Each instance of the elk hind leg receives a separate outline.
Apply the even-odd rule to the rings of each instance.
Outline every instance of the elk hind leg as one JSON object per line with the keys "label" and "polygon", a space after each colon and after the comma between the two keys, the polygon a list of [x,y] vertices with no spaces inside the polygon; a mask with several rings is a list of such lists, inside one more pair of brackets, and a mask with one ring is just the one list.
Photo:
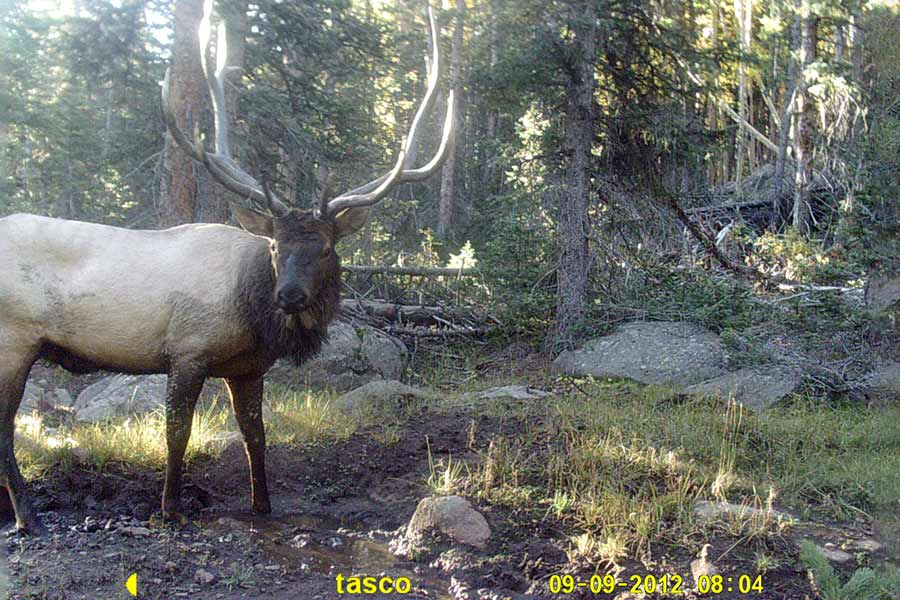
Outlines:
{"label": "elk hind leg", "polygon": [[26,354],[0,347],[0,355],[4,356],[6,364],[0,367],[0,484],[5,485],[9,492],[10,499],[15,512],[17,528],[20,532],[38,535],[45,534],[46,530],[34,509],[16,460],[14,450],[14,439],[15,417],[23,395],[28,374],[37,354],[33,352]]}

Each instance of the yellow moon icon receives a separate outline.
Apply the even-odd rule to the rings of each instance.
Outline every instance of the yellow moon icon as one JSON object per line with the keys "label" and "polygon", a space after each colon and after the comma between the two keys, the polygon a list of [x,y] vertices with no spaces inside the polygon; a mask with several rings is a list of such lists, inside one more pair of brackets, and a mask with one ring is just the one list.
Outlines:
{"label": "yellow moon icon", "polygon": [[137,597],[137,576],[136,572],[130,575],[126,581],[125,586],[128,591],[132,596]]}

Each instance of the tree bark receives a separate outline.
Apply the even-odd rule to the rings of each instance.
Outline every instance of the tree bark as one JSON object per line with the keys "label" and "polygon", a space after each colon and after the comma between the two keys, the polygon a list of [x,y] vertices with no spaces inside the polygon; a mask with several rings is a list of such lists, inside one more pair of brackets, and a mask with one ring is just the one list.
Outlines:
{"label": "tree bark", "polygon": [[585,312],[589,284],[588,219],[588,208],[591,189],[591,161],[594,136],[594,108],[596,44],[596,5],[592,2],[588,2],[578,9],[572,29],[574,34],[566,88],[565,141],[566,160],[564,189],[559,192],[559,213],[557,229],[558,263],[558,294],[557,298],[555,348],[559,349],[571,344]]}
{"label": "tree bark", "polygon": [[813,181],[813,168],[815,108],[808,92],[808,68],[816,59],[817,25],[817,17],[810,6],[811,0],[803,0],[801,11],[801,44],[800,51],[801,79],[799,87],[796,136],[796,161],[794,201],[792,215],[793,226],[802,236],[809,237],[811,233],[812,222],[810,189]]}
{"label": "tree bark", "polygon": [[[436,233],[439,238],[445,239],[451,235],[455,206],[455,187],[457,148],[454,144],[446,161],[442,168],[438,218]],[[465,4],[465,0],[456,0],[456,13],[454,33],[451,52],[450,71],[450,85],[454,92],[453,106],[454,114],[454,122],[450,125],[455,131],[460,120],[461,95],[462,91],[461,80],[461,53]]]}
{"label": "tree bark", "polygon": [[862,83],[864,74],[864,60],[863,56],[864,36],[864,30],[859,26],[860,18],[860,14],[851,15],[850,32],[851,56],[852,72],[853,78],[858,82]]}
{"label": "tree bark", "polygon": [[778,204],[786,188],[785,181],[785,175],[787,159],[787,151],[791,138],[793,115],[797,82],[797,54],[800,44],[800,17],[798,13],[793,18],[790,32],[790,42],[783,108],[781,119],[781,128],[779,134],[779,141],[774,171],[775,193],[772,199],[773,205],[773,211],[778,211]]}
{"label": "tree bark", "polygon": [[[178,126],[191,137],[201,114],[203,105],[202,86],[205,80],[201,70],[197,30],[202,17],[202,0],[176,0],[174,7],[174,45],[171,77],[173,85],[173,98]],[[161,199],[159,222],[164,228],[194,221],[197,205],[198,186],[192,159],[170,143],[165,146],[169,150],[167,161],[170,178],[166,193]]]}

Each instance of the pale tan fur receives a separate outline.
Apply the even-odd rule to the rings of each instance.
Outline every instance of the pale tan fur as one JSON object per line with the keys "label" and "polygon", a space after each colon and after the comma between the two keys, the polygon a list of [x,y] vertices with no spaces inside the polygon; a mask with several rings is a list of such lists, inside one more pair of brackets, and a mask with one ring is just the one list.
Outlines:
{"label": "pale tan fur", "polygon": [[62,347],[83,359],[109,369],[140,372],[166,372],[170,355],[217,363],[250,350],[253,334],[240,325],[228,303],[248,256],[268,248],[269,239],[219,224],[193,224],[160,231],[141,231],[21,214],[0,219],[0,354],[47,342]]}

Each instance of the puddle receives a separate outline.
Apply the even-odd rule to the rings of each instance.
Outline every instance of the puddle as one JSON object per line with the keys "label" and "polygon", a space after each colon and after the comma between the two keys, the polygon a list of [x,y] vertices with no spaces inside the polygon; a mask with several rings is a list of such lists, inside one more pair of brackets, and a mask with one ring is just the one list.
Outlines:
{"label": "puddle", "polygon": [[383,574],[394,578],[407,577],[412,583],[415,593],[406,597],[436,598],[450,600],[447,590],[449,582],[424,572],[424,567],[414,571],[414,565],[393,555],[388,548],[388,540],[354,529],[352,524],[304,515],[283,515],[276,520],[245,514],[233,514],[220,517],[205,524],[209,531],[216,533],[222,541],[229,541],[227,537],[247,533],[268,558],[304,572],[332,577],[339,573],[349,576],[379,576]]}

